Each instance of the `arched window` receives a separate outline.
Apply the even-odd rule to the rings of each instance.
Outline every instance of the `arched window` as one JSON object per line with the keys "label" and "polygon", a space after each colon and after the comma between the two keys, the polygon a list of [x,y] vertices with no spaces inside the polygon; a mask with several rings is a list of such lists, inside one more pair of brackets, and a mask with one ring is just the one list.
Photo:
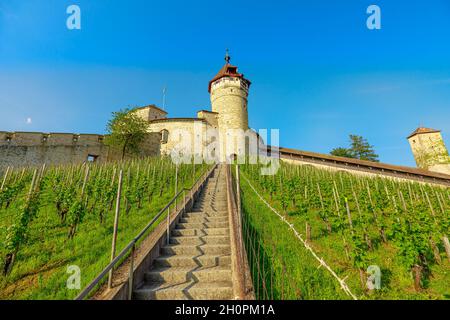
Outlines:
{"label": "arched window", "polygon": [[161,134],[161,144],[166,144],[168,142],[169,132],[168,130],[164,129],[160,132]]}

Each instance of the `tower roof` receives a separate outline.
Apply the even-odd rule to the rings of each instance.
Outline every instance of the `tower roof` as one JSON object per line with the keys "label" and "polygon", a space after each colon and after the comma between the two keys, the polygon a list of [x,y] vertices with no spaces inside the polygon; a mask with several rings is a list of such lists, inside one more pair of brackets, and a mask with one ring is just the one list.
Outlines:
{"label": "tower roof", "polygon": [[420,127],[415,130],[407,137],[408,139],[418,134],[433,133],[440,132],[440,130],[432,129],[430,128]]}
{"label": "tower roof", "polygon": [[226,63],[219,71],[213,79],[209,82],[208,91],[209,92],[211,91],[211,87],[212,83],[224,77],[231,77],[245,79],[250,85],[250,81],[244,78],[244,75],[238,72],[238,67],[234,66],[229,63],[230,59],[230,57],[228,54],[228,49],[225,58]]}

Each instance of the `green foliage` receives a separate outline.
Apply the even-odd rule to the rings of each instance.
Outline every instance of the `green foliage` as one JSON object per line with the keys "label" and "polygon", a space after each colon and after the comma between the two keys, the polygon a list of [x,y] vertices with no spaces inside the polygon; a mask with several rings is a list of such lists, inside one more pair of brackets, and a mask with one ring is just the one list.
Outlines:
{"label": "green foliage", "polygon": [[[0,259],[3,263],[3,275],[8,270],[8,275],[0,276],[0,299],[71,299],[77,295],[78,290],[67,290],[66,285],[67,276],[66,269],[68,265],[78,265],[82,271],[82,287],[88,284],[109,263],[114,219],[115,201],[117,197],[119,171],[124,171],[123,179],[119,230],[117,242],[118,252],[140,232],[145,225],[161,210],[174,195],[175,167],[170,158],[157,157],[114,163],[90,163],[86,182],[86,165],[75,165],[47,168],[43,173],[39,171],[39,182],[33,192],[28,196],[34,169],[14,170],[6,182],[4,190],[15,190],[14,194],[8,191],[0,210]],[[191,187],[193,182],[211,166],[205,164],[195,165],[195,177],[193,165],[181,164],[178,169],[178,191],[185,187]],[[10,205],[6,208],[6,202],[10,198]],[[81,191],[85,183],[84,195]]]}
{"label": "green foliage", "polygon": [[366,139],[361,136],[355,135],[350,135],[350,147],[348,148],[339,147],[334,149],[330,152],[331,155],[349,158],[353,158],[361,160],[365,160],[369,161],[378,162],[378,155],[374,152],[374,147],[370,145]]}
{"label": "green foliage", "polygon": [[330,153],[331,155],[336,156],[350,158],[354,158],[354,154],[352,153],[350,149],[341,147],[337,147],[339,148],[334,148]]}
{"label": "green foliage", "polygon": [[125,109],[113,113],[112,119],[108,121],[107,128],[108,135],[105,138],[105,144],[121,150],[122,160],[127,153],[136,154],[139,150],[139,146],[145,137],[148,127],[148,123],[137,115],[133,110]]}
{"label": "green foliage", "polygon": [[[443,299],[450,290],[449,260],[444,257],[445,253],[441,244],[442,237],[450,233],[450,188],[397,180],[391,178],[373,177],[319,169],[309,166],[299,166],[283,163],[275,176],[260,176],[260,165],[241,165],[243,189],[243,200],[249,216],[261,216],[263,210],[255,204],[261,201],[251,196],[252,190],[245,186],[245,178],[249,179],[261,195],[280,213],[287,212],[286,219],[295,226],[298,232],[304,235],[306,222],[311,226],[312,232],[311,245],[342,278],[349,276],[347,283],[361,298],[374,299]],[[361,285],[365,270],[371,265],[378,265],[382,270],[382,290],[369,294]],[[279,234],[291,233],[286,227],[277,226],[277,234],[272,235],[271,241],[277,249],[276,253],[285,258],[293,253],[284,251]],[[412,268],[418,266],[422,271],[423,292],[414,292],[414,282],[411,276]],[[302,264],[306,262],[293,260],[284,267],[295,269],[294,264]],[[266,224],[255,226],[257,234],[270,227]],[[311,295],[315,299],[320,298],[324,288],[315,288],[317,295]],[[300,287],[301,280],[294,277],[291,281]],[[298,247],[294,250],[302,251],[303,245],[295,240]],[[436,254],[443,256],[441,263],[435,259]],[[434,253],[430,239],[436,244]],[[269,221],[265,213],[263,221]],[[271,251],[265,244],[263,249]]]}
{"label": "green foliage", "polygon": [[373,146],[370,145],[366,139],[361,136],[355,135],[350,135],[351,145],[350,150],[352,155],[356,158],[362,160],[366,160],[376,162],[378,162],[378,156],[375,152]]}

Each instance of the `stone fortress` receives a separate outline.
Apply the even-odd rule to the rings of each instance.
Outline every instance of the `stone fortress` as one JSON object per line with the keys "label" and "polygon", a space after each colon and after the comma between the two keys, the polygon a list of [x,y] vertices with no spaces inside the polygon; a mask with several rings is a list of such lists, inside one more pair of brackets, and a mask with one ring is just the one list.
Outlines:
{"label": "stone fortress", "polygon": [[238,68],[230,64],[230,58],[227,52],[225,59],[226,63],[209,83],[208,88],[210,96],[212,111],[204,110],[197,111],[197,118],[167,118],[167,112],[153,105],[139,108],[135,111],[140,117],[149,122],[149,132],[161,134],[161,154],[170,154],[173,149],[181,145],[186,150],[177,150],[183,153],[197,155],[201,158],[206,152],[223,162],[232,155],[244,155],[249,154],[250,143],[254,143],[254,153],[256,154],[258,146],[263,144],[257,133],[248,127],[248,97],[250,81],[238,72]]}
{"label": "stone fortress", "polygon": [[[233,155],[247,155],[252,152],[249,148],[249,141],[256,141],[258,146],[263,146],[264,142],[255,131],[248,129],[248,96],[251,82],[238,72],[238,68],[230,63],[230,58],[227,52],[224,65],[208,84],[212,110],[198,110],[196,118],[167,118],[168,113],[154,105],[137,108],[132,111],[148,122],[148,135],[141,147],[140,156],[168,155],[179,146],[182,139],[188,142],[185,150],[177,151],[201,157],[205,152],[216,153],[222,162]],[[438,181],[450,186],[450,158],[441,135],[439,131],[420,127],[408,137],[418,168],[414,168],[390,165],[283,148],[276,148],[275,151],[282,160],[341,170],[387,175],[410,179]],[[10,166],[74,163],[81,163],[85,161],[96,161],[101,162],[120,159],[119,155],[104,144],[102,135],[88,134],[13,132],[0,132],[0,170]],[[203,150],[211,146],[213,150]]]}

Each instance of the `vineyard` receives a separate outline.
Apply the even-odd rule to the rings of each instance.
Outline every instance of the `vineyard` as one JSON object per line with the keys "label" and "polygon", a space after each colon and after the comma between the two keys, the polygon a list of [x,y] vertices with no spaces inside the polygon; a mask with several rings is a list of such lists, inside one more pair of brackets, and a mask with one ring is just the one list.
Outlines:
{"label": "vineyard", "polygon": [[[260,175],[260,167],[253,165],[240,165],[240,179],[243,215],[243,232],[256,295],[259,299],[349,299],[353,298],[364,299],[450,299],[450,246],[448,238],[450,227],[450,188],[378,177],[372,177],[319,169],[309,166],[283,164],[277,174],[272,176]],[[367,282],[378,284],[373,276],[377,268],[381,273],[379,289],[369,290]]]}
{"label": "vineyard", "polygon": [[87,284],[109,263],[114,220],[114,210],[118,189],[120,170],[122,174],[120,218],[118,231],[117,246],[119,251],[125,245],[173,198],[176,189],[188,188],[202,174],[207,170],[207,164],[174,166],[170,158],[157,158],[134,160],[118,163],[97,164],[91,163],[69,166],[15,169],[8,169],[2,173],[0,183],[0,257],[1,261],[0,280],[0,299],[70,299],[75,297],[79,290],[69,290],[66,285],[68,266],[75,265],[81,269],[81,289]]}

